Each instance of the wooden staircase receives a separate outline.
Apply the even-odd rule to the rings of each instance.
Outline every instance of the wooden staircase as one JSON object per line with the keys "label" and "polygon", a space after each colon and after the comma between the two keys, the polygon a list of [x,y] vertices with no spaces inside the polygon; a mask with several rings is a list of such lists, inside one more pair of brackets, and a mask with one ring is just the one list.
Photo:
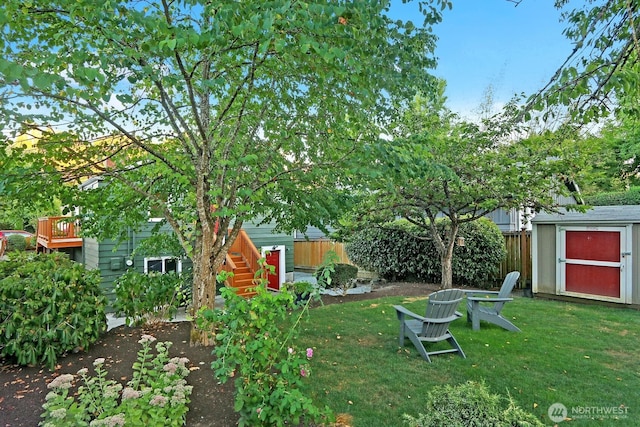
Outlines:
{"label": "wooden staircase", "polygon": [[237,289],[238,294],[248,298],[253,296],[257,293],[252,289],[255,287],[254,278],[255,272],[251,270],[251,268],[249,264],[240,253],[230,253],[228,256],[236,267],[232,270],[234,274],[232,286]]}
{"label": "wooden staircase", "polygon": [[260,269],[258,261],[261,257],[257,249],[245,231],[241,230],[226,256],[226,261],[223,267],[225,271],[233,273],[233,276],[228,278],[226,282],[226,286],[237,288],[238,294],[246,298],[256,295],[255,289],[256,283],[254,282],[255,274]]}

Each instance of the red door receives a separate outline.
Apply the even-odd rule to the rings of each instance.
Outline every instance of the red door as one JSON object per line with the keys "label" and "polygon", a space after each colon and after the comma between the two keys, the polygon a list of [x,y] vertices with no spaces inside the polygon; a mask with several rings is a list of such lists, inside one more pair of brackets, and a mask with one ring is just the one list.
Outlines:
{"label": "red door", "polygon": [[561,268],[562,276],[561,284],[563,293],[574,294],[591,295],[595,297],[603,297],[615,300],[623,297],[622,292],[624,284],[624,250],[624,229],[618,229],[612,227],[596,229],[568,229],[564,231],[564,256],[560,258],[565,268]]}
{"label": "red door", "polygon": [[268,288],[274,290],[280,290],[280,250],[271,250],[266,254],[265,259],[267,264],[275,268],[273,272],[268,274]]}

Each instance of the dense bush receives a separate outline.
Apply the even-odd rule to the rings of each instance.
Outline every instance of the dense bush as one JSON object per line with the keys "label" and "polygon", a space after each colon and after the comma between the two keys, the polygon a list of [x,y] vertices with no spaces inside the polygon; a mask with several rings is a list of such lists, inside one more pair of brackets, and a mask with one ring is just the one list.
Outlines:
{"label": "dense bush", "polygon": [[320,283],[327,278],[330,278],[324,286],[331,288],[344,288],[349,287],[352,282],[357,278],[358,268],[353,265],[342,263],[337,263],[331,267],[323,266],[318,267],[315,273],[315,277]]}
{"label": "dense bush", "polygon": [[584,197],[585,203],[591,206],[606,206],[629,205],[640,205],[640,187],[633,187],[626,191],[602,193],[600,194]]}
{"label": "dense bush", "polygon": [[172,319],[180,306],[186,302],[186,294],[184,290],[184,279],[173,272],[165,274],[156,273],[144,274],[130,270],[115,280],[115,299],[113,307],[115,312],[125,316],[126,325],[134,324],[139,325],[157,320]]}
{"label": "dense bush", "polygon": [[6,250],[7,252],[20,251],[25,251],[27,247],[27,240],[23,235],[13,234],[6,237],[7,242],[7,246]]}
{"label": "dense bush", "polygon": [[[354,234],[346,245],[347,254],[354,263],[363,268],[377,273],[382,277],[393,280],[403,280],[412,279],[424,281],[440,282],[441,278],[440,257],[429,233],[403,221],[396,221],[381,227],[372,227],[364,229]],[[498,227],[488,219],[482,218],[474,222],[461,224],[458,235],[465,237],[465,246],[455,246],[452,264],[454,282],[459,285],[487,286],[498,273],[500,264],[506,254],[504,239]],[[437,225],[442,229],[446,224],[444,220]]]}
{"label": "dense bush", "polygon": [[417,418],[404,414],[404,420],[411,427],[466,427],[470,426],[521,427],[542,427],[543,425],[535,416],[521,409],[509,398],[505,409],[502,404],[505,399],[498,395],[490,393],[485,384],[469,381],[457,386],[445,385],[436,387],[428,393],[424,413],[420,413]]}
{"label": "dense bush", "polygon": [[99,285],[100,280],[98,271],[88,271],[81,265],[70,260],[66,255],[61,253],[47,254],[37,254],[21,252],[12,252],[8,260],[0,263],[0,356],[14,359],[19,365],[46,364],[50,369],[54,367],[58,357],[69,351],[87,348],[98,339],[100,333],[106,329],[105,298]]}

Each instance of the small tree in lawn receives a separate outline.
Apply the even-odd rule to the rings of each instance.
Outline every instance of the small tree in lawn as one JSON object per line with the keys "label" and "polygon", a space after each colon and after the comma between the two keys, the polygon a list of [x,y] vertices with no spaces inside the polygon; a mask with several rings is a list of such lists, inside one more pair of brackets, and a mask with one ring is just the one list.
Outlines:
{"label": "small tree in lawn", "polygon": [[[528,208],[535,210],[554,207],[553,194],[567,193],[560,174],[564,173],[562,144],[551,135],[511,141],[512,128],[506,114],[485,120],[482,126],[457,121],[455,116],[442,107],[442,97],[431,100],[418,96],[395,129],[396,136],[392,139],[380,140],[372,153],[379,170],[369,180],[369,196],[357,210],[361,219],[385,222],[400,216],[421,228],[429,231],[440,256],[442,272],[442,288],[450,288],[452,284],[452,256],[460,224],[476,220],[497,209]],[[446,217],[445,226],[437,226],[440,217]]]}
{"label": "small tree in lawn", "polygon": [[[7,132],[41,125],[36,151],[13,147],[7,171],[21,171],[2,178],[6,191],[37,195],[45,188],[56,192],[66,205],[84,207],[83,232],[100,237],[118,237],[147,219],[150,211],[158,212],[173,229],[193,265],[193,308],[213,307],[217,272],[244,222],[252,219],[275,220],[282,229],[303,228],[308,224],[319,225],[339,212],[348,198],[335,188],[346,188],[346,175],[364,142],[378,136],[394,110],[416,88],[429,92],[434,81],[427,72],[434,67],[432,28],[391,19],[387,14],[389,2],[292,2],[287,0],[231,2],[196,0],[130,2],[125,0],[32,0],[5,0],[0,11],[0,99],[0,117]],[[426,24],[436,23],[447,0],[417,2]],[[73,183],[100,173],[105,185],[80,195],[62,183]]]}

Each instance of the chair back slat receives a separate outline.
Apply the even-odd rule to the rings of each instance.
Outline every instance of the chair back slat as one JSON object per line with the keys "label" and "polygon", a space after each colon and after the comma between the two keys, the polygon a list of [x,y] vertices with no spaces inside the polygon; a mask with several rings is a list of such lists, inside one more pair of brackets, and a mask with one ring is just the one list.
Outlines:
{"label": "chair back slat", "polygon": [[[429,297],[425,315],[425,318],[435,320],[439,319],[454,318],[459,302],[464,298],[464,291],[457,289],[447,289],[432,293]],[[443,336],[447,333],[450,322],[424,322],[422,326],[421,336],[428,338],[435,338]]]}
{"label": "chair back slat", "polygon": [[[509,298],[520,275],[519,271],[514,271],[507,274],[505,278],[498,294],[498,298]],[[494,306],[495,311],[499,314],[503,307],[506,302],[497,302]]]}

